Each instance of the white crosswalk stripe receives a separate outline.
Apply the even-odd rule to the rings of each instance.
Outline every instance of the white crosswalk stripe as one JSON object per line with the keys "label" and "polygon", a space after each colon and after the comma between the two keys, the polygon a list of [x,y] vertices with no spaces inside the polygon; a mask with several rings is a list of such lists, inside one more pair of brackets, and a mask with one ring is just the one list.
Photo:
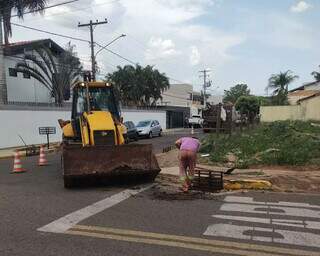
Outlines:
{"label": "white crosswalk stripe", "polygon": [[[246,240],[267,242],[287,244],[320,248],[320,235],[318,231],[320,228],[320,207],[317,205],[313,205],[305,203],[287,202],[267,202],[255,201],[254,198],[248,197],[227,196],[224,201],[225,202],[220,208],[219,214],[211,215],[217,220],[221,220],[222,223],[213,224],[208,227],[204,233],[205,236],[224,237]],[[293,227],[295,230],[288,230],[289,227]],[[243,213],[250,215],[244,217]],[[258,216],[252,217],[252,214],[256,214]],[[289,219],[285,217],[290,217]]]}

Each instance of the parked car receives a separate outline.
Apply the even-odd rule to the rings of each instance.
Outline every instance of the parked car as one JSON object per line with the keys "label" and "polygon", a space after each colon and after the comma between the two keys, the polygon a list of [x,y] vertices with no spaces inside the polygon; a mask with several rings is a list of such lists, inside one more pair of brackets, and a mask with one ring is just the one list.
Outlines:
{"label": "parked car", "polygon": [[141,121],[136,125],[139,135],[140,136],[147,137],[151,138],[155,136],[161,136],[162,134],[162,130],[161,126],[157,120],[143,120],[145,121]]}
{"label": "parked car", "polygon": [[192,115],[194,116],[190,117],[188,121],[190,129],[193,125],[194,128],[198,128],[202,127],[203,123],[203,118],[200,117],[202,116],[196,115]]}
{"label": "parked car", "polygon": [[133,140],[137,141],[139,137],[139,134],[136,127],[132,121],[127,121],[125,123],[124,121],[124,125],[127,127],[127,134],[126,138],[128,141]]}

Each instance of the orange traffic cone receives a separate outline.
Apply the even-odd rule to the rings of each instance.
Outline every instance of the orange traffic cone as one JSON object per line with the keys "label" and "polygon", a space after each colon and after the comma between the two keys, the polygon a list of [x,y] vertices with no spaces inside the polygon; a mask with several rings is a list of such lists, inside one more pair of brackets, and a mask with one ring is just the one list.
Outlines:
{"label": "orange traffic cone", "polygon": [[22,165],[20,157],[19,151],[15,151],[14,160],[14,165],[12,173],[21,173],[26,172],[26,170],[22,168]]}
{"label": "orange traffic cone", "polygon": [[44,147],[41,145],[40,148],[40,154],[38,164],[38,166],[44,166],[48,164],[48,163],[45,157]]}

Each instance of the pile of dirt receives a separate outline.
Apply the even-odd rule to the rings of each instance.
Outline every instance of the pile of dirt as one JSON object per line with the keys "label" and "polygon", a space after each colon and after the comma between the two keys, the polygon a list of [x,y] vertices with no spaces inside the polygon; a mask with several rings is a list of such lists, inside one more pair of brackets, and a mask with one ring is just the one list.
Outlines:
{"label": "pile of dirt", "polygon": [[[224,176],[224,180],[246,180],[244,179],[263,180],[269,181],[273,184],[271,190],[282,192],[289,192],[320,193],[320,167],[312,165],[298,166],[265,166],[261,165],[248,169],[236,169],[229,175]],[[159,175],[156,181],[157,183],[154,192],[154,197],[159,199],[178,200],[182,200],[198,198],[205,198],[209,197],[203,192],[189,192],[187,195],[179,191],[180,184],[178,177],[178,150],[173,150],[166,153],[158,154],[157,157],[160,167],[165,169],[163,173]],[[209,169],[221,171],[228,168],[217,166],[198,164],[198,166]],[[165,170],[171,170],[166,173]],[[202,162],[200,157],[198,160]]]}
{"label": "pile of dirt", "polygon": [[320,193],[320,169],[316,170],[307,170],[305,171],[278,167],[277,168],[273,167],[269,168],[265,167],[262,171],[270,178],[268,179],[272,184],[272,188],[274,191],[287,192],[303,192]]}
{"label": "pile of dirt", "polygon": [[214,193],[199,191],[191,190],[186,193],[180,190],[181,184],[179,181],[179,177],[174,175],[164,174],[159,174],[155,181],[155,186],[150,190],[149,195],[152,199],[157,200],[165,200],[169,201],[178,200],[192,200],[199,199],[208,200],[217,199],[216,195],[219,193]]}

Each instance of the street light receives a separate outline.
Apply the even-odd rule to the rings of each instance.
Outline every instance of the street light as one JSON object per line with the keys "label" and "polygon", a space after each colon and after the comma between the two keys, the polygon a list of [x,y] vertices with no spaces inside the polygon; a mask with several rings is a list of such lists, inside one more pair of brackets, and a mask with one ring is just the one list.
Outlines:
{"label": "street light", "polygon": [[113,43],[119,39],[126,36],[125,34],[121,34],[121,35],[117,37],[110,42],[104,46],[100,47],[102,48],[100,49],[96,52],[95,57],[96,59],[97,54],[101,52],[101,51],[105,49]]}

